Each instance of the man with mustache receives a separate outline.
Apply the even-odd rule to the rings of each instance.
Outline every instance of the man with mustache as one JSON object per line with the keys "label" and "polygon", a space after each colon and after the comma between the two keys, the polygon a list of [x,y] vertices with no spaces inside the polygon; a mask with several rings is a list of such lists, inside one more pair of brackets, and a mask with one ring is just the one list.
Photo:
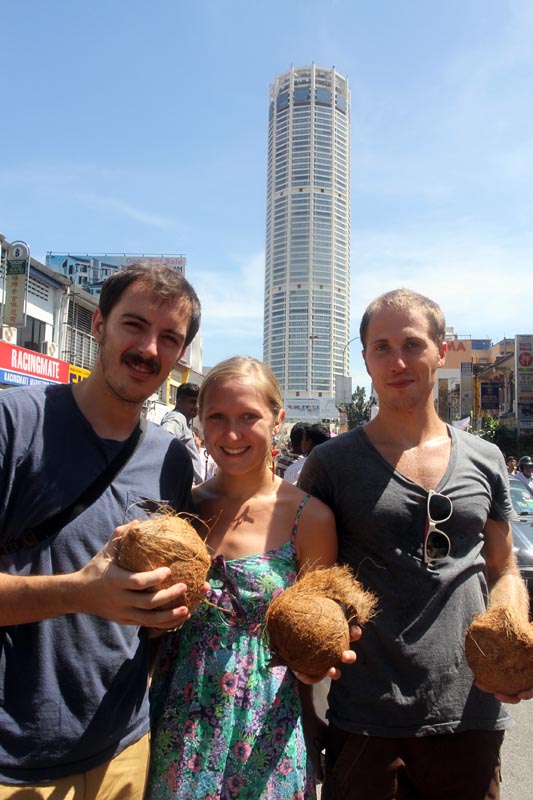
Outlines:
{"label": "man with mustache", "polygon": [[[180,604],[185,588],[182,583],[161,590],[169,568],[129,574],[114,563],[115,537],[125,523],[145,517],[162,503],[178,510],[189,509],[192,472],[190,458],[181,442],[150,422],[140,426],[143,403],[160,385],[200,327],[200,304],[193,289],[179,272],[166,266],[137,264],[119,271],[105,281],[93,320],[93,334],[100,347],[92,374],[80,384],[12,389],[0,393],[0,448],[4,465],[0,478],[0,747],[0,798],[65,798],[138,800],[143,794],[148,754],[148,628],[172,629],[189,616],[189,610]],[[70,508],[103,473],[110,477],[80,514],[65,518],[57,513]],[[50,520],[53,525],[43,538],[40,523]],[[123,460],[112,475],[118,453]]]}

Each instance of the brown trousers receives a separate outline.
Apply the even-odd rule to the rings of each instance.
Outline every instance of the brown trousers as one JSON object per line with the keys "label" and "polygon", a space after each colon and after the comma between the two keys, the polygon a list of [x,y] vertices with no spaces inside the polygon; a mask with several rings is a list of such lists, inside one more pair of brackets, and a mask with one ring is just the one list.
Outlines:
{"label": "brown trousers", "polygon": [[14,785],[0,784],[0,800],[142,800],[148,770],[150,742],[148,733],[143,738],[128,747],[111,760],[89,771],[44,784],[30,785]]}
{"label": "brown trousers", "polygon": [[504,735],[504,731],[469,731],[457,733],[403,738],[387,738],[352,734],[329,725],[326,747],[326,766],[322,800],[500,800],[500,750]]}

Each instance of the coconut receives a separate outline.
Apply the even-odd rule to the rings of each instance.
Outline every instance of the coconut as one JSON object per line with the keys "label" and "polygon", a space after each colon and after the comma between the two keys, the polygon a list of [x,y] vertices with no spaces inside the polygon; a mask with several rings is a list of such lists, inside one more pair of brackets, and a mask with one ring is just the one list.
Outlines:
{"label": "coconut", "polygon": [[270,603],[266,616],[266,628],[275,663],[287,665],[292,669],[316,677],[324,675],[330,667],[340,665],[342,653],[350,647],[349,623],[363,625],[373,616],[376,603],[376,596],[364,590],[361,584],[355,579],[348,566],[334,566],[308,572],[292,586],[287,589]]}
{"label": "coconut", "polygon": [[178,582],[184,582],[187,588],[184,597],[184,604],[189,606],[199,602],[204,596],[203,588],[211,561],[205,544],[188,519],[176,514],[169,513],[158,515],[138,523],[116,539],[116,562],[120,567],[133,572],[149,571],[162,566],[168,566],[172,574],[157,588],[167,588]]}
{"label": "coconut", "polygon": [[489,691],[510,695],[533,688],[533,625],[524,620],[514,607],[509,605],[502,605],[494,607],[479,615],[471,624],[466,632],[465,647],[467,661],[478,683]]}

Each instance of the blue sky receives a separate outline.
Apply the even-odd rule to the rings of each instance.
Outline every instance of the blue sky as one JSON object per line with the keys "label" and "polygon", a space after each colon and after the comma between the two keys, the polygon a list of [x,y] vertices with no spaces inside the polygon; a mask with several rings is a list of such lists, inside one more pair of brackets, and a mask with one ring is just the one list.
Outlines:
{"label": "blue sky", "polygon": [[[47,251],[177,253],[187,255],[188,275],[203,303],[204,364],[238,353],[262,356],[268,90],[275,76],[293,65],[334,66],[349,79],[352,95],[352,208],[351,213],[352,333],[356,337],[362,310],[378,293],[404,285],[437,299],[456,333],[493,340],[533,330],[533,4],[528,0],[279,0],[85,0],[0,0],[2,39],[0,154],[0,233],[29,242],[33,256],[44,261]],[[368,385],[355,341],[350,364],[354,381]]]}

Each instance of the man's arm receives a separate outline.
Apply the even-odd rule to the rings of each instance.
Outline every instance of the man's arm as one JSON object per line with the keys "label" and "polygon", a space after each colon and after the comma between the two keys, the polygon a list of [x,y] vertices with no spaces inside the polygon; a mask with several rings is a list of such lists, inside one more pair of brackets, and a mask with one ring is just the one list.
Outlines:
{"label": "man's arm", "polygon": [[[314,500],[308,503],[312,515],[304,514],[300,520],[300,525],[296,542],[298,562],[304,573],[310,567],[327,566],[333,564],[337,557],[337,537],[335,525],[335,516],[331,508],[323,502],[316,504]],[[308,479],[303,481],[309,494],[318,496],[320,493],[310,477],[312,472],[311,465],[319,465],[318,461],[312,453],[299,461],[303,467],[302,471]],[[341,672],[338,667],[331,667],[326,674],[319,677],[315,677],[298,672],[294,673],[300,682],[308,685],[316,683],[325,678],[336,680],[340,678]],[[341,657],[342,664],[353,664],[357,657],[353,650],[345,650]],[[358,625],[350,625],[350,642],[356,642],[361,638],[362,630]]]}
{"label": "man's arm", "polygon": [[489,592],[488,606],[507,604],[513,605],[522,616],[527,620],[529,611],[529,602],[527,590],[518,568],[513,550],[513,544],[511,527],[508,521],[497,521],[488,519],[485,526],[484,533],[485,542],[483,552],[485,560]]}
{"label": "man's arm", "polygon": [[[524,582],[520,575],[513,549],[511,525],[507,522],[499,522],[492,520],[488,520],[484,529],[485,543],[483,552],[485,558],[489,591],[488,606],[493,607],[499,605],[512,605],[525,620],[529,620],[529,602],[528,593]],[[499,693],[495,693],[495,697],[502,702],[515,704],[521,701],[533,698],[533,687],[515,695],[506,695]],[[476,684],[482,690],[481,684]]]}
{"label": "man's arm", "polygon": [[183,427],[181,423],[180,416],[177,412],[173,411],[166,414],[161,421],[160,427],[178,438],[181,438],[182,430]]}
{"label": "man's arm", "polygon": [[196,485],[205,481],[204,472],[204,468],[194,438],[192,431],[188,428],[187,428],[181,440],[185,445],[191,457],[194,477],[192,482]]}

